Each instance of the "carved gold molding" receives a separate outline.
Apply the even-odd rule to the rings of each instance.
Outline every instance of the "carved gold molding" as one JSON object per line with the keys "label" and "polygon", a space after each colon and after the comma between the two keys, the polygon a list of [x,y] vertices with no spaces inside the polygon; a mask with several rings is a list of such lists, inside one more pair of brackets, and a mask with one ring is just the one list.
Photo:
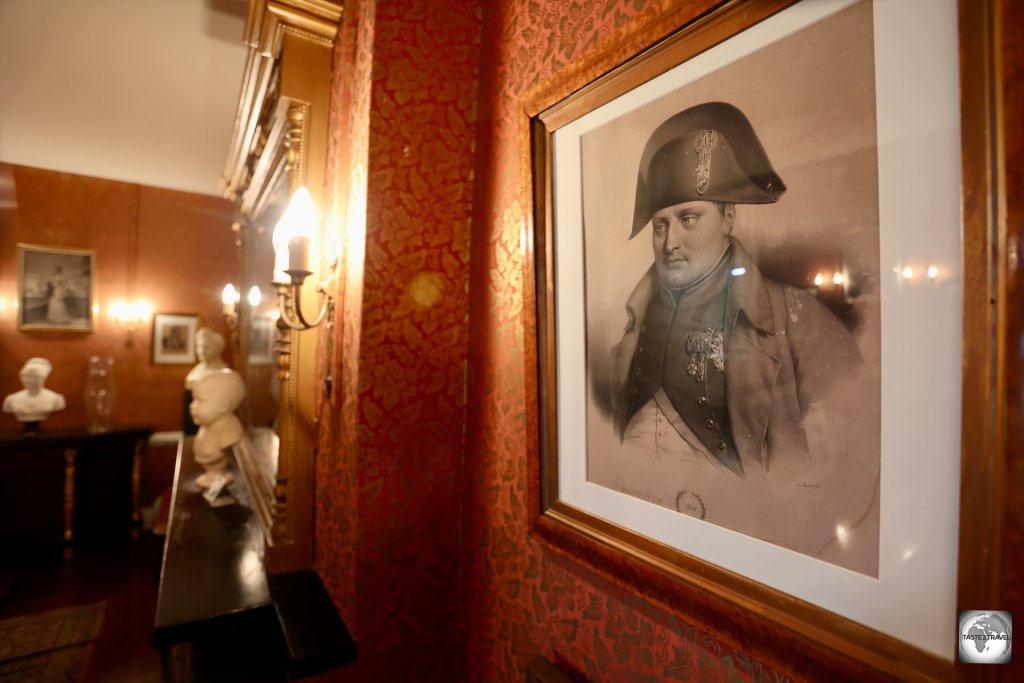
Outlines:
{"label": "carved gold molding", "polygon": [[[244,38],[249,48],[232,139],[222,181],[222,193],[238,205],[243,240],[255,240],[262,226],[265,240],[268,226],[262,224],[264,209],[275,204],[284,184],[289,195],[299,186],[307,186],[315,201],[323,194],[326,157],[328,104],[333,46],[341,16],[341,3],[324,0],[251,0]],[[267,560],[272,572],[300,568],[312,563],[313,505],[313,462],[317,430],[314,402],[316,393],[317,333],[303,335],[278,327],[273,340],[279,386],[277,474],[250,487],[263,498],[257,505],[268,544]],[[259,468],[242,466],[243,474],[259,476]],[[240,459],[254,457],[248,448],[235,452]],[[246,358],[244,335],[239,358]],[[243,253],[243,265],[249,278],[248,262]]]}
{"label": "carved gold molding", "polygon": [[308,103],[297,101],[291,101],[288,106],[287,117],[288,126],[285,137],[287,152],[287,159],[286,170],[293,174],[295,186],[306,186],[306,169],[303,160],[307,157],[306,150],[309,134],[308,128],[310,107]]}
{"label": "carved gold molding", "polygon": [[265,118],[271,102],[277,102],[280,83],[279,65],[286,34],[329,48],[333,46],[342,12],[341,4],[324,0],[251,0],[245,32],[245,43],[249,46],[235,128],[229,148],[227,164],[221,180],[222,191],[227,198],[236,199],[242,190],[250,184],[245,172],[249,157],[257,148],[261,130],[260,121]]}

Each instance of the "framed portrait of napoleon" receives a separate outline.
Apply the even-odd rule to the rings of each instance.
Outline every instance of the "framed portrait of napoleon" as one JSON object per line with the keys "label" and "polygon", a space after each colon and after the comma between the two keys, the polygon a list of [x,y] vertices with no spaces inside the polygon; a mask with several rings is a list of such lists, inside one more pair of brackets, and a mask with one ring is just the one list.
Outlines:
{"label": "framed portrait of napoleon", "polygon": [[[721,582],[738,581],[764,604],[794,598],[946,659],[951,657],[944,618],[953,612],[958,541],[949,524],[958,516],[961,252],[957,10],[956,3],[826,2],[731,3],[532,118],[538,320],[542,516],[708,586],[707,573],[722,570]],[[907,607],[934,617],[935,627],[900,625]],[[911,49],[901,36],[907,25],[931,36]]]}

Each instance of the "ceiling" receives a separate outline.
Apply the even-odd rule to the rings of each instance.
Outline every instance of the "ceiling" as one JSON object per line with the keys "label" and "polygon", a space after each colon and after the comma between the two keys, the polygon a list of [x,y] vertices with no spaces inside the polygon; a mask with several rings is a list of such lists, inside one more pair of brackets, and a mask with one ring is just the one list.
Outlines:
{"label": "ceiling", "polygon": [[0,161],[29,166],[218,196],[237,108],[246,55],[243,37],[247,0],[0,0]]}

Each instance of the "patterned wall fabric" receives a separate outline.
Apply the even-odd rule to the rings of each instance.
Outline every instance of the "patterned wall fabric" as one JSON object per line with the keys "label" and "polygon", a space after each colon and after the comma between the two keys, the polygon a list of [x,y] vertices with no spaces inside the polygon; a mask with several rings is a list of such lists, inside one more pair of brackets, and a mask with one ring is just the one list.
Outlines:
{"label": "patterned wall fabric", "polygon": [[360,644],[359,662],[339,673],[351,680],[453,680],[455,676],[460,484],[467,343],[469,231],[472,207],[480,16],[458,0],[391,3],[356,0],[345,6],[346,21],[337,47],[331,123],[331,212],[337,234],[345,242],[344,288],[335,335],[337,393],[321,410],[321,454],[317,466],[317,566]]}
{"label": "patterned wall fabric", "polygon": [[[573,563],[550,553],[528,537],[533,514],[528,510],[525,377],[535,360],[524,339],[524,305],[533,305],[524,287],[522,233],[531,201],[524,189],[529,160],[524,157],[522,97],[606,37],[635,35],[644,24],[630,21],[646,12],[648,27],[679,20],[640,0],[602,3],[510,2],[486,7],[483,20],[460,3],[413,2],[400,11],[369,0],[352,0],[335,56],[329,177],[334,219],[347,256],[340,274],[344,287],[334,345],[337,393],[321,407],[321,454],[317,466],[317,566],[360,643],[359,663],[330,674],[335,680],[520,680],[526,662],[538,652],[591,680],[727,680],[780,680],[763,666]],[[464,416],[467,357],[470,376]]]}
{"label": "patterned wall fabric", "polygon": [[532,283],[525,281],[523,241],[531,207],[525,102],[546,98],[552,103],[716,4],[713,0],[499,0],[475,3],[433,0],[407,1],[401,11],[372,0],[350,0],[335,60],[330,171],[337,224],[366,226],[365,251],[358,229],[338,228],[348,247],[334,348],[337,392],[323,408],[318,476],[317,566],[360,642],[360,663],[331,673],[331,680],[521,681],[527,661],[542,653],[577,681],[786,681],[788,676],[746,656],[758,635],[737,628],[717,637],[694,626],[685,604],[665,611],[619,583],[546,548],[531,537],[530,466],[531,374],[536,372],[531,323]]}

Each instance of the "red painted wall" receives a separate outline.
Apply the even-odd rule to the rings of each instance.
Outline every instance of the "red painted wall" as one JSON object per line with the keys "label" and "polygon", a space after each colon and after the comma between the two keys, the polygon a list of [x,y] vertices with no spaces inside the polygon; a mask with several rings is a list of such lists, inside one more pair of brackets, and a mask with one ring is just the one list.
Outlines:
{"label": "red painted wall", "polygon": [[[114,412],[114,422],[150,424],[157,430],[181,429],[183,380],[190,366],[152,364],[152,323],[149,319],[129,337],[110,317],[110,302],[123,298],[146,298],[157,312],[199,314],[201,324],[228,333],[221,312],[220,291],[226,282],[238,280],[238,260],[231,225],[234,209],[225,199],[2,163],[0,173],[13,178],[15,207],[6,202],[0,209],[0,365],[0,396],[21,389],[18,374],[25,360],[33,356],[47,357],[55,366],[46,386],[66,396],[67,409],[52,415],[43,428],[84,425],[86,418],[83,395],[90,355],[113,356],[118,397]],[[17,299],[17,243],[95,250],[95,297],[100,309],[91,332],[18,331],[14,303]],[[2,414],[0,424],[4,430],[17,430],[18,424],[11,415]]]}

